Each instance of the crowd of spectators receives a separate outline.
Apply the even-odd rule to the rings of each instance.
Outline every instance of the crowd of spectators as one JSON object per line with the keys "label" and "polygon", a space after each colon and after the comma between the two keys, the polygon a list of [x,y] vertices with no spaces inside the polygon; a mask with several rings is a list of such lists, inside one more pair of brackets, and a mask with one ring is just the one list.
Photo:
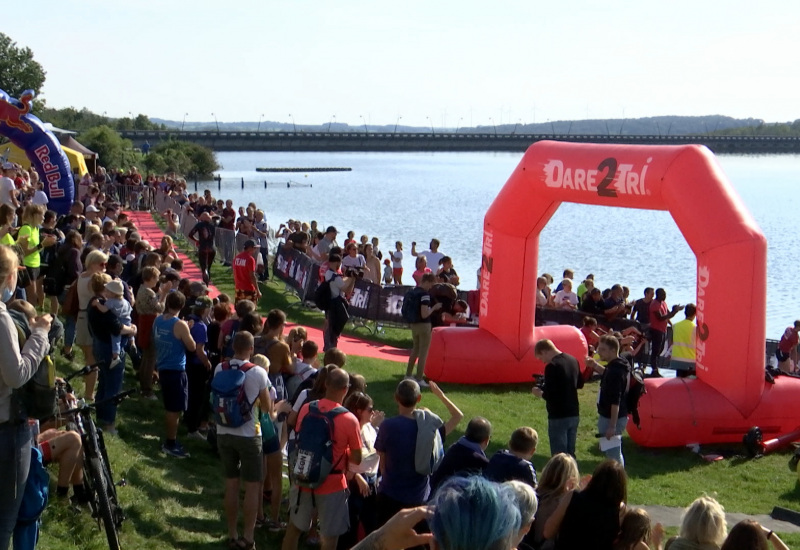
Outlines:
{"label": "crowd of spectators", "polygon": [[[214,444],[219,452],[225,495],[222,511],[227,527],[227,548],[254,549],[256,528],[284,533],[283,550],[295,550],[302,535],[326,549],[388,549],[433,544],[440,549],[583,548],[633,549],[660,548],[663,531],[644,511],[627,505],[627,479],[621,458],[602,462],[591,475],[581,479],[568,436],[538,476],[531,461],[540,439],[535,428],[520,425],[502,450],[486,455],[493,428],[489,418],[475,417],[468,422],[463,436],[445,450],[444,441],[463,421],[463,413],[433,381],[428,394],[410,377],[399,382],[394,390],[395,415],[376,411],[363,376],[348,370],[347,357],[332,341],[321,350],[301,326],[286,332],[286,315],[278,309],[260,315],[255,296],[208,296],[209,268],[214,256],[201,244],[217,226],[245,233],[259,251],[268,236],[263,214],[253,204],[234,213],[233,205],[205,196],[186,195],[180,179],[156,178],[149,182],[183,201],[205,226],[194,232],[205,281],[188,280],[169,234],[156,247],[143,240],[108,187],[120,179],[102,173],[103,181],[91,181],[68,215],[58,219],[16,186],[0,207],[0,289],[3,295],[0,310],[0,471],[20,471],[27,425],[16,422],[11,407],[11,389],[22,385],[46,354],[48,334],[58,312],[66,319],[62,356],[74,360],[73,345],[80,346],[86,365],[100,367],[87,378],[83,398],[102,402],[121,391],[128,357],[144,400],[157,400],[156,382],[166,419],[160,447],[166,459],[192,459],[177,434]],[[382,279],[378,239],[349,239],[337,252],[335,227],[319,233],[315,225],[293,221],[278,230],[286,245],[329,263],[336,259],[358,276]],[[667,543],[667,548],[753,548],[740,541],[770,541],[776,549],[785,548],[776,535],[753,524],[737,525],[728,536],[720,505],[706,496],[687,509],[679,537]],[[332,469],[321,485],[311,490],[300,483],[295,462],[290,460],[288,496],[282,487],[283,456],[294,456],[312,416],[333,413]],[[80,471],[80,441],[54,426],[41,434],[38,442],[53,451],[48,458],[59,463],[58,497],[85,498]],[[242,392],[255,409],[239,427],[216,424],[210,403],[211,381],[232,367],[245,373]],[[0,550],[8,546],[24,479],[22,474],[0,477]],[[458,285],[458,275],[434,238],[427,252],[412,250],[421,285],[433,282],[429,265],[439,266],[439,280]],[[29,310],[30,336],[20,347],[6,304],[16,296],[50,314]],[[107,401],[97,406],[97,418],[106,436],[116,437],[116,405]],[[576,304],[568,277],[547,301],[579,306],[594,290],[588,287]],[[604,371],[611,371],[620,349],[604,336],[597,340]],[[628,305],[622,288],[609,291],[616,316],[643,309]],[[389,257],[392,283],[402,284],[401,242]],[[448,415],[442,419],[423,406],[429,395],[441,402]],[[122,176],[122,185],[147,185],[136,172]],[[177,221],[167,212],[168,231],[177,232]],[[607,419],[608,434],[615,433],[615,418]]]}

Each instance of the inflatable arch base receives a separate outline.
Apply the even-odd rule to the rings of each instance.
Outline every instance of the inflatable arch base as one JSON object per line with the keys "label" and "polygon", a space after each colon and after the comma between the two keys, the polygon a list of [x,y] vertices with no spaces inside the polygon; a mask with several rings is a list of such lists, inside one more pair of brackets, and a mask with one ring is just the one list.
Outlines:
{"label": "inflatable arch base", "polygon": [[760,402],[754,411],[746,417],[722,394],[698,378],[647,379],[647,393],[641,397],[639,404],[641,428],[637,427],[629,420],[627,431],[632,440],[641,446],[650,447],[673,447],[696,443],[708,444],[729,443],[741,443],[742,438],[751,427],[760,426],[765,440],[797,430],[800,425],[800,402],[797,398],[800,393],[800,379],[785,377],[777,377],[774,385],[763,381],[763,391]]}
{"label": "inflatable arch base", "polygon": [[[425,374],[432,380],[466,384],[487,383],[521,383],[532,382],[533,374],[543,374],[545,364],[535,359],[533,347],[526,350],[522,357],[518,357],[493,334],[480,328],[443,327],[434,329],[425,370]],[[543,339],[551,339],[559,349],[576,357],[582,362],[587,353],[587,345],[583,335],[577,328],[567,325],[553,325],[533,328],[533,342]],[[492,365],[504,365],[504,368],[492,368]],[[476,380],[476,373],[481,373],[481,380]]]}

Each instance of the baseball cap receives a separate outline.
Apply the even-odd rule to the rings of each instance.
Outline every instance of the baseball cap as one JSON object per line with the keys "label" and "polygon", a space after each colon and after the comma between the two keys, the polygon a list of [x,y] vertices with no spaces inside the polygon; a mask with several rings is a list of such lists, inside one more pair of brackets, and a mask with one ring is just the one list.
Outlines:
{"label": "baseball cap", "polygon": [[5,170],[15,170],[16,168],[17,167],[13,164],[15,163],[8,162],[4,162],[2,166],[2,169]]}
{"label": "baseball cap", "polygon": [[244,244],[244,249],[252,248],[256,247],[256,244],[254,240],[250,239],[248,239]]}
{"label": "baseball cap", "polygon": [[116,295],[120,295],[120,296],[124,294],[124,287],[122,282],[118,280],[113,280],[105,284],[105,288],[110,292]]}
{"label": "baseball cap", "polygon": [[329,233],[333,232],[334,233],[338,233],[337,229],[333,226],[328,226],[325,232],[325,233]]}
{"label": "baseball cap", "polygon": [[90,205],[86,207],[85,212],[91,212],[98,213],[99,211],[99,209],[93,205]]}

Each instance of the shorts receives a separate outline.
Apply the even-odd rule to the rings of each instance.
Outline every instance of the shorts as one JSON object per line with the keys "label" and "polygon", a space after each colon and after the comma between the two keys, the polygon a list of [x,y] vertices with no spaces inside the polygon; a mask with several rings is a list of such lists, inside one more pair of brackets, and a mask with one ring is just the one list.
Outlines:
{"label": "shorts", "polygon": [[38,446],[42,454],[42,463],[46,466],[52,462],[52,452],[49,440],[44,441],[40,442]]}
{"label": "shorts", "polygon": [[261,448],[261,436],[247,437],[225,434],[218,434],[217,439],[218,450],[226,479],[241,479],[246,482],[261,482],[263,478],[263,462]]}
{"label": "shorts", "polygon": [[349,491],[345,489],[332,493],[321,495],[312,493],[308,491],[301,491],[297,485],[292,485],[289,496],[290,520],[295,527],[305,532],[310,531],[314,509],[318,511],[319,523],[319,534],[325,537],[337,537],[349,531],[350,523],[348,503]]}
{"label": "shorts", "polygon": [[186,411],[188,407],[188,379],[185,371],[171,370],[159,370],[159,383],[161,387],[164,406],[167,412],[176,412],[178,413]]}
{"label": "shorts", "polygon": [[88,314],[84,309],[78,312],[76,324],[76,334],[75,343],[80,346],[92,346],[93,342],[88,325]]}
{"label": "shorts", "polygon": [[242,300],[250,300],[257,304],[255,291],[249,291],[236,289],[235,294],[235,302],[238,302]]}
{"label": "shorts", "polygon": [[30,267],[26,266],[26,270],[28,274],[31,281],[36,281],[39,277],[40,271],[40,267]]}
{"label": "shorts", "polygon": [[277,434],[269,439],[263,441],[262,448],[264,455],[274,454],[280,450],[280,436]]}
{"label": "shorts", "polygon": [[394,268],[392,269],[392,273],[394,277],[399,278],[402,276],[403,272],[403,268],[402,267],[400,268]]}
{"label": "shorts", "polygon": [[787,360],[791,357],[790,353],[785,353],[779,349],[777,349],[775,353],[776,357],[777,358],[779,362],[783,362]]}

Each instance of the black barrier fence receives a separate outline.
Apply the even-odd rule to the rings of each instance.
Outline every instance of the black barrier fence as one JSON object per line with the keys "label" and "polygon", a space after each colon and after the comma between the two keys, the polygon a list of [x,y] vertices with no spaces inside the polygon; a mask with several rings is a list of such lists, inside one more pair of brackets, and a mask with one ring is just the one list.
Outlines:
{"label": "black barrier fence", "polygon": [[[355,283],[353,292],[349,300],[349,313],[353,317],[385,324],[405,324],[401,311],[404,296],[413,286],[383,286],[359,279]],[[301,302],[312,300],[319,283],[319,275],[320,265],[304,254],[292,249],[286,249],[280,244],[274,258],[273,274],[296,293]],[[471,292],[459,291],[459,298],[469,302]]]}

